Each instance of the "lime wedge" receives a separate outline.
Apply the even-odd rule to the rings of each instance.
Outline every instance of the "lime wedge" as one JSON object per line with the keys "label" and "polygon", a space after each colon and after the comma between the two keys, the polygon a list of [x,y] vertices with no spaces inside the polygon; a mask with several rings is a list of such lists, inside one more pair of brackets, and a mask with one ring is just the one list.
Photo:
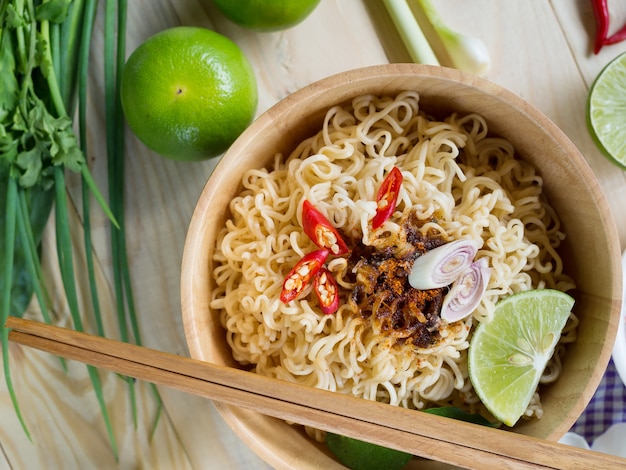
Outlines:
{"label": "lime wedge", "polygon": [[574,302],[573,298],[563,292],[549,289],[527,291],[502,299],[496,306],[493,320],[488,323],[482,323],[478,325],[470,342],[468,357],[469,376],[476,392],[489,411],[499,420],[508,426],[513,426],[526,410],[537,388],[541,376],[558,342]]}
{"label": "lime wedge", "polygon": [[599,74],[592,85],[588,98],[586,116],[588,129],[597,146],[606,157],[626,169],[626,53],[623,53],[609,63]]}

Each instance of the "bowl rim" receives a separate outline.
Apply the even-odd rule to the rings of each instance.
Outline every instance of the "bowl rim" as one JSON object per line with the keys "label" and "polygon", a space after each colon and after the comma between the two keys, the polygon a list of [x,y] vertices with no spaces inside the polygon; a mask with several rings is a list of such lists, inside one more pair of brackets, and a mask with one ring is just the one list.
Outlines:
{"label": "bowl rim", "polygon": [[[612,358],[619,377],[626,388],[626,305],[622,303],[622,308],[619,321],[618,329],[612,352]],[[622,271],[626,273],[626,249],[622,256]],[[626,278],[623,287],[623,297],[626,298]]]}
{"label": "bowl rim", "polygon": [[[340,84],[349,84],[357,88],[350,96],[359,95],[358,88],[375,78],[386,77],[391,78],[408,75],[438,79],[477,88],[517,107],[527,118],[540,123],[543,128],[576,163],[576,167],[581,169],[581,178],[598,189],[592,193],[601,212],[608,236],[606,250],[611,253],[620,255],[618,231],[606,197],[587,162],[579,151],[562,130],[540,111],[518,95],[495,83],[481,77],[445,67],[416,64],[382,64],[353,69],[325,77],[288,95],[259,116],[242,134],[224,155],[207,181],[199,198],[199,203],[207,191],[211,191],[210,185],[218,186],[225,177],[224,162],[229,155],[238,153],[247,140],[262,132],[276,116],[286,113],[294,103],[314,101],[325,93],[327,88]],[[194,320],[193,301],[195,287],[193,264],[194,254],[202,243],[200,231],[207,208],[198,204],[194,210],[184,245],[181,279],[181,301],[184,331],[191,356],[197,359],[206,360],[197,339],[199,324]],[[608,323],[608,333],[598,361],[598,366],[591,373],[586,393],[580,399],[580,413],[591,399],[600,382],[611,357],[612,346],[615,340],[621,302],[622,281],[620,256],[610,256],[616,260],[607,268],[611,274],[610,292],[620,293],[619,297],[614,296],[610,301],[611,316]],[[218,409],[224,419],[246,444],[272,466],[279,468],[288,468],[294,464],[277,455],[269,456],[264,451],[264,445],[232,414],[239,412],[233,407],[216,403]],[[564,424],[567,429],[556,429],[547,439],[558,440],[570,428]]]}

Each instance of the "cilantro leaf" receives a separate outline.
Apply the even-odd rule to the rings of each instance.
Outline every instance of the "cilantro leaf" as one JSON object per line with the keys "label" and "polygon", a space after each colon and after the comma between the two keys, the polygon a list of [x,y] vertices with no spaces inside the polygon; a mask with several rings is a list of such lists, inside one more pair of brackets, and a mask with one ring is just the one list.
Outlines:
{"label": "cilantro leaf", "polygon": [[43,21],[47,20],[56,23],[62,23],[67,16],[69,7],[71,3],[71,0],[51,0],[41,4],[36,7],[36,12],[35,16],[38,21]]}

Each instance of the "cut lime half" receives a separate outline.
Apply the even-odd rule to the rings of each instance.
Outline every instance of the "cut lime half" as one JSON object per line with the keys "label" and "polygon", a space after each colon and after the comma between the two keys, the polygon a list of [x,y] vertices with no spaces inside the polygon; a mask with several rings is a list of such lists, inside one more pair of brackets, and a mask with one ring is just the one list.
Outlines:
{"label": "cut lime half", "polygon": [[573,298],[561,291],[549,289],[541,289],[522,292],[503,299],[496,306],[493,320],[488,323],[482,323],[477,326],[470,343],[468,355],[469,376],[475,391],[489,411],[499,420],[508,426],[513,426],[525,412],[536,390],[543,372],[555,349],[574,303]]}
{"label": "cut lime half", "polygon": [[589,132],[599,148],[605,156],[622,167],[626,168],[626,53],[623,53],[609,63],[599,74],[592,85],[588,98],[586,116]]}

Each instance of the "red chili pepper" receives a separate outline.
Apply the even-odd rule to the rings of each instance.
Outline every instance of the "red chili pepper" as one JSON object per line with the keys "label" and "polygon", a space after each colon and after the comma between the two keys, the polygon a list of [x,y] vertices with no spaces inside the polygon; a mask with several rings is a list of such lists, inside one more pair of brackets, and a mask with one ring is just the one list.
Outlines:
{"label": "red chili pepper", "polygon": [[623,41],[626,40],[626,23],[624,26],[613,34],[604,40],[603,44],[606,45],[610,45],[618,43]]}
{"label": "red chili pepper", "polygon": [[597,55],[606,41],[609,27],[609,13],[607,0],[592,0],[593,9],[596,22],[596,33],[594,45],[594,53]]}
{"label": "red chili pepper", "polygon": [[287,303],[297,298],[311,280],[323,266],[329,254],[329,249],[320,249],[307,254],[297,263],[287,275],[284,280],[282,290],[280,295],[280,299],[283,303]]}
{"label": "red chili pepper", "polygon": [[339,302],[338,287],[336,281],[329,270],[323,267],[316,274],[313,281],[314,290],[317,296],[322,312],[326,314],[332,314],[336,312],[339,306]]}
{"label": "red chili pepper", "polygon": [[382,183],[377,193],[376,199],[377,205],[377,210],[372,220],[372,228],[376,229],[382,225],[393,213],[395,209],[399,192],[404,177],[398,167],[394,167],[385,178]]}
{"label": "red chili pepper", "polygon": [[307,200],[303,202],[302,217],[303,230],[315,244],[321,248],[328,249],[334,255],[342,255],[348,253],[349,249],[345,242],[336,228],[332,226],[328,219]]}

